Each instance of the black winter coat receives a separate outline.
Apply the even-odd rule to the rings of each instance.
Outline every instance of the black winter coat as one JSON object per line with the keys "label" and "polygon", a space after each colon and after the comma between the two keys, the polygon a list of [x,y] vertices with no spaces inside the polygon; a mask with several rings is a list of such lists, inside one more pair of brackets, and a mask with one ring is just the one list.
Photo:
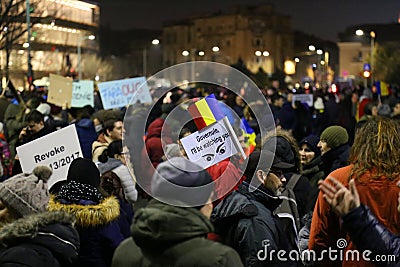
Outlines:
{"label": "black winter coat", "polygon": [[79,246],[80,246],[78,233],[72,226],[72,217],[63,212],[46,212],[22,218],[1,228],[0,233],[0,266],[21,266],[44,267],[75,266],[75,262],[78,257]]}
{"label": "black winter coat", "polygon": [[323,155],[321,156],[322,160],[322,164],[320,169],[324,172],[325,177],[329,175],[330,173],[339,168],[344,167],[348,165],[348,160],[350,152],[350,148],[348,144],[345,144],[330,150]]}
{"label": "black winter coat", "polygon": [[[215,207],[211,216],[211,220],[216,228],[216,233],[220,235],[224,243],[234,248],[239,254],[245,266],[289,266],[294,264],[289,262],[280,262],[276,256],[276,252],[281,249],[288,251],[292,249],[286,236],[283,232],[280,225],[279,218],[272,214],[282,201],[271,193],[264,190],[257,189],[253,192],[249,192],[248,183],[244,182],[239,187],[239,191],[234,191]],[[272,262],[268,251],[275,250],[275,254],[272,254]],[[267,258],[263,259],[264,255]]]}
{"label": "black winter coat", "polygon": [[368,250],[372,252],[368,257],[375,260],[375,256],[383,257],[395,256],[395,261],[389,261],[383,262],[373,261],[378,266],[399,266],[400,262],[400,237],[393,234],[384,227],[378,221],[370,211],[369,208],[361,204],[359,207],[353,210],[345,216],[343,218],[343,226],[347,231],[351,239],[357,247],[359,251],[364,251]]}

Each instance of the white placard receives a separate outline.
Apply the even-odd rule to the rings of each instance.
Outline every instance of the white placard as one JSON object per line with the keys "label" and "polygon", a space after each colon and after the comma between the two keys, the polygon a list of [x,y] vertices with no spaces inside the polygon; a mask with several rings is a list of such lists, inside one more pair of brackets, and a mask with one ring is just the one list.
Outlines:
{"label": "white placard", "polygon": [[90,80],[85,80],[77,82],[73,82],[72,95],[71,103],[71,107],[83,107],[87,105],[94,107],[94,82]]}
{"label": "white placard", "polygon": [[226,116],[223,119],[215,123],[180,140],[190,161],[195,163],[204,168],[207,168],[239,152],[240,152],[245,159],[246,156]]}
{"label": "white placard", "polygon": [[104,109],[109,109],[121,107],[126,106],[132,103],[132,99],[134,98],[134,102],[147,103],[153,102],[152,100],[147,83],[145,77],[139,77],[130,79],[118,80],[100,83],[98,85],[101,98]]}
{"label": "white placard", "polygon": [[66,179],[69,166],[73,159],[80,157],[83,157],[77,133],[74,124],[66,127],[16,148],[23,172],[26,173],[31,173],[36,166],[41,165],[46,165],[52,168],[53,173],[48,182],[49,188],[57,182]]}
{"label": "white placard", "polygon": [[292,104],[296,103],[294,102],[296,101],[300,101],[302,103],[307,103],[308,106],[311,107],[313,106],[313,95],[311,94],[294,94],[292,100]]}

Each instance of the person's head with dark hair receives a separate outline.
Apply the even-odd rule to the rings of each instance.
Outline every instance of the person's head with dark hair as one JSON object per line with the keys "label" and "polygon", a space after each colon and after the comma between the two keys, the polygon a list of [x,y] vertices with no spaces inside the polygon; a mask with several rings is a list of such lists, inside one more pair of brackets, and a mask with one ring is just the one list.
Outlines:
{"label": "person's head with dark hair", "polygon": [[183,127],[179,133],[179,137],[178,135],[179,140],[193,133],[190,131],[190,129],[184,127],[184,129]]}
{"label": "person's head with dark hair", "polygon": [[31,96],[28,100],[27,98],[26,105],[30,110],[34,110],[35,109],[40,105],[41,101],[39,97],[35,96]]}
{"label": "person's head with dark hair", "polygon": [[378,114],[378,107],[376,103],[374,102],[368,102],[364,107],[364,114],[372,116],[377,116]]}
{"label": "person's head with dark hair", "polygon": [[110,119],[104,122],[103,127],[103,131],[104,135],[110,138],[114,141],[117,140],[122,140],[123,123],[120,119],[114,118],[112,119]]}
{"label": "person's head with dark hair", "polygon": [[115,158],[120,160],[121,156],[123,159],[122,155],[123,149],[122,140],[115,140],[108,145],[108,148],[103,151],[101,155],[99,155],[98,160],[103,163],[107,162],[108,158]]}
{"label": "person's head with dark hair", "polygon": [[284,103],[284,96],[280,94],[276,93],[275,94],[271,96],[271,103],[275,106],[282,107],[282,106]]}
{"label": "person's head with dark hair", "polygon": [[37,110],[33,110],[28,114],[26,118],[27,126],[27,131],[28,129],[30,133],[36,133],[43,129],[45,126],[44,119],[44,115],[38,111]]}

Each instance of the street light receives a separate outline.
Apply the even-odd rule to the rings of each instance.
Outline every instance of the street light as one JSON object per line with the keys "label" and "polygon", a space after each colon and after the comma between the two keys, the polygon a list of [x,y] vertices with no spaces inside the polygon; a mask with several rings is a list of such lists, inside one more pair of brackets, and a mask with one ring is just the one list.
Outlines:
{"label": "street light", "polygon": [[82,78],[81,65],[81,45],[84,40],[94,40],[95,38],[95,36],[94,35],[90,35],[88,36],[84,36],[78,39],[77,49],[78,59],[78,76],[79,82]]}
{"label": "street light", "polygon": [[[371,75],[371,88],[372,88],[374,81],[373,77],[374,69],[374,46],[376,34],[374,31],[370,31],[369,36],[370,34],[370,53]],[[359,29],[355,31],[357,36],[361,36],[365,35],[363,30]]]}
{"label": "street light", "polygon": [[[143,50],[142,57],[143,55],[143,75],[146,76],[147,76],[147,45],[146,45]],[[159,39],[153,39],[151,43],[152,43],[152,45],[156,46],[160,44],[160,43]]]}

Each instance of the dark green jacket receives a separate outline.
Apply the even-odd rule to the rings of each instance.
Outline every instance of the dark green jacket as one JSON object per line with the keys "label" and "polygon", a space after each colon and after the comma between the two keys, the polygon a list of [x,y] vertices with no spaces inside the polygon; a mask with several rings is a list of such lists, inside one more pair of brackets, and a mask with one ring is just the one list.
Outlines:
{"label": "dark green jacket", "polygon": [[123,266],[161,266],[165,267],[172,266],[243,266],[239,256],[236,251],[229,247],[219,243],[206,239],[207,233],[212,232],[213,227],[209,220],[195,208],[183,208],[172,206],[153,200],[145,208],[138,210],[134,218],[131,229],[133,238],[129,238],[124,241],[120,245],[115,252],[113,259],[112,266],[114,267]]}

